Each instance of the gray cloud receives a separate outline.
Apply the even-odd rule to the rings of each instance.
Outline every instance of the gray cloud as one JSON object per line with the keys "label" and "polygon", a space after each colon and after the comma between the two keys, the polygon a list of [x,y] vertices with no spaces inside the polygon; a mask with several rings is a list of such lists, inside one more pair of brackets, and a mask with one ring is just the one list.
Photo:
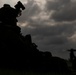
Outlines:
{"label": "gray cloud", "polygon": [[65,5],[61,8],[57,10],[54,10],[56,11],[52,14],[52,18],[51,16],[50,19],[54,19],[56,21],[72,21],[76,20],[76,2],[68,2],[67,5]]}
{"label": "gray cloud", "polygon": [[40,9],[38,5],[36,4],[34,0],[28,0],[27,4],[25,4],[26,9],[22,12],[22,16],[18,18],[19,22],[23,22],[21,23],[28,21],[32,21],[31,17],[39,14],[41,10]]}
{"label": "gray cloud", "polygon": [[60,9],[60,8],[68,3],[70,3],[70,0],[52,0],[54,1],[47,0],[47,2],[45,6],[47,11],[56,10]]}
{"label": "gray cloud", "polygon": [[[73,35],[76,29],[76,27],[75,23],[69,24],[62,24],[53,26],[49,26],[40,24],[40,25],[36,23],[36,25],[33,25],[33,23],[29,23],[31,24],[29,25],[24,28],[23,29],[22,31],[25,35],[25,31],[26,33],[30,33],[31,31],[31,34],[37,36],[37,35],[42,36],[56,36],[64,34],[66,36],[72,36],[72,33]],[[73,25],[72,26],[72,24],[73,24]],[[31,27],[33,28],[30,28]]]}

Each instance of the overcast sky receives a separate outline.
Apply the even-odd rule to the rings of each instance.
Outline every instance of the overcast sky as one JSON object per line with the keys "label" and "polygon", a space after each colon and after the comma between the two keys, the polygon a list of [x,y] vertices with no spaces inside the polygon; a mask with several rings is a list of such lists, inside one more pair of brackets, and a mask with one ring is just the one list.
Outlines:
{"label": "overcast sky", "polygon": [[[66,50],[72,48],[76,49],[76,0],[21,0],[21,1],[25,6],[26,8],[27,9],[22,12],[22,16],[18,18],[19,22],[18,21],[20,28],[21,26],[22,33],[23,35],[30,34],[31,34],[34,44],[35,42],[38,46],[38,49],[42,51],[49,51],[55,56],[61,57],[64,58],[68,58],[69,54]],[[11,4],[11,6],[14,6],[17,2],[19,0],[0,0],[0,7],[5,3]]]}

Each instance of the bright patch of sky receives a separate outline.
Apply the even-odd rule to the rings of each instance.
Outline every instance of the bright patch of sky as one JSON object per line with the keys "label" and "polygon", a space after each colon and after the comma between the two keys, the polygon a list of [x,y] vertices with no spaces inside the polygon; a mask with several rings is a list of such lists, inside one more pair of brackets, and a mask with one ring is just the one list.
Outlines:
{"label": "bright patch of sky", "polygon": [[[28,1],[33,1],[37,4],[43,9],[46,2],[46,0],[22,0],[21,1],[23,4],[27,4]],[[0,3],[1,8],[3,5],[4,4],[6,3],[12,5],[10,6],[14,6],[19,0],[8,0],[10,1],[6,0],[1,0]]]}
{"label": "bright patch of sky", "polygon": [[44,5],[46,4],[46,0],[35,0],[38,5],[43,9],[44,9]]}

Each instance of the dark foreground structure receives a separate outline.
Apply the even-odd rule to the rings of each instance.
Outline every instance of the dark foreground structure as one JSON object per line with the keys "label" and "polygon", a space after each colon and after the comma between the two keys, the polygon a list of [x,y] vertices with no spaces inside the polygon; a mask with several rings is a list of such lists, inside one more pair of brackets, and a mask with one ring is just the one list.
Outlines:
{"label": "dark foreground structure", "polygon": [[[36,44],[32,42],[31,36],[32,35],[28,34],[25,36],[24,37],[21,33],[21,28],[17,26],[17,22],[18,22],[16,18],[21,15],[21,11],[24,10],[25,8],[21,2],[19,1],[15,6],[15,8],[13,8],[9,5],[7,4],[3,4],[5,5],[1,8],[0,9],[0,68],[14,69],[19,70],[24,70],[28,71],[29,70],[39,72],[67,72],[65,73],[69,72],[69,70],[67,64],[65,60],[58,57],[53,57],[51,53],[47,51],[45,52],[40,51],[37,49],[37,45]],[[20,10],[21,8],[22,10]]]}

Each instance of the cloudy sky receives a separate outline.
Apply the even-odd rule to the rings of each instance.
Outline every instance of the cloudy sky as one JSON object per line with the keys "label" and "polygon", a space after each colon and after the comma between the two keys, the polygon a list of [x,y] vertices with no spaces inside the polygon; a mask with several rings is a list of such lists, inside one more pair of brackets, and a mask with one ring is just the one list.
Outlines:
{"label": "cloudy sky", "polygon": [[[57,56],[63,58],[68,58],[69,56],[69,55],[68,51],[65,50],[72,48],[76,49],[76,0],[21,0],[21,1],[25,6],[26,8],[27,9],[22,12],[22,16],[17,19],[19,20],[18,24],[21,28],[22,32],[23,35],[30,34],[31,34],[33,40],[32,41],[38,45],[38,49],[42,51],[49,51],[55,56]],[[11,4],[12,7],[16,4],[18,0],[0,0],[0,7],[5,3]]]}

